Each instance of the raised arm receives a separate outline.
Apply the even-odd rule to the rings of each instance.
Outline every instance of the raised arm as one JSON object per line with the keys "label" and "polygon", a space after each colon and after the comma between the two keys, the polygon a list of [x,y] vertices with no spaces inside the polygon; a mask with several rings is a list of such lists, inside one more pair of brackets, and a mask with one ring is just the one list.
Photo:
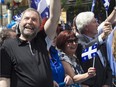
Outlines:
{"label": "raised arm", "polygon": [[96,72],[95,68],[91,67],[87,70],[89,71],[83,74],[75,74],[75,73],[70,64],[65,61],[62,61],[63,67],[64,65],[65,73],[70,76],[73,80],[74,82],[79,83],[80,83],[96,75]]}
{"label": "raised arm", "polygon": [[98,28],[98,34],[101,34],[103,31],[103,27],[105,23],[106,22],[110,22],[112,25],[115,21],[116,23],[116,5],[113,10],[109,16],[105,19],[105,21],[100,24]]}
{"label": "raised arm", "polygon": [[114,20],[116,20],[116,5],[113,10],[110,15],[109,15],[105,21],[111,22],[113,25]]}
{"label": "raised arm", "polygon": [[56,31],[58,24],[59,19],[61,12],[61,2],[60,1],[62,0],[50,0],[50,16],[46,23],[45,24],[44,28],[47,35],[51,40],[54,39],[55,35],[56,35]]}

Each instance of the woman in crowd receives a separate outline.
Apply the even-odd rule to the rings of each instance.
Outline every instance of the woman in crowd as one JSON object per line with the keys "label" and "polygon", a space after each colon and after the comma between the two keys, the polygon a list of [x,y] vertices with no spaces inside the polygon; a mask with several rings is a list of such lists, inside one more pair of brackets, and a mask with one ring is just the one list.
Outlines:
{"label": "woman in crowd", "polygon": [[[73,80],[72,79],[69,75],[65,74],[64,68],[60,60],[58,55],[58,51],[59,51],[56,46],[56,37],[53,41],[52,45],[49,50],[50,63],[52,71],[53,79],[55,83],[56,81],[57,85],[58,83],[60,87],[64,87],[64,85],[69,85],[73,84]],[[57,35],[62,31],[63,31],[62,27],[59,25],[58,24],[57,31]]]}
{"label": "woman in crowd", "polygon": [[11,38],[15,38],[16,36],[16,34],[14,30],[10,29],[2,29],[2,31],[0,33],[0,46],[1,46],[5,39]]}
{"label": "woman in crowd", "polygon": [[78,45],[78,43],[77,45],[78,40],[73,31],[71,30],[65,30],[63,31],[57,36],[56,43],[57,48],[60,49],[59,55],[63,65],[66,73],[72,77],[75,83],[79,83],[82,87],[89,87],[85,85],[80,84],[82,83],[82,82],[90,78],[95,76],[96,75],[96,71],[95,68],[91,67],[90,67],[86,73],[83,73],[83,69],[82,69],[77,57],[76,57],[75,53],[77,49]]}
{"label": "woman in crowd", "polygon": [[73,84],[73,80],[72,79],[69,75],[65,74],[64,68],[60,60],[58,55],[58,51],[55,45],[52,45],[50,48],[49,52],[50,56],[50,63],[52,71],[53,79],[56,83],[57,81],[57,85],[58,83],[60,87],[64,87],[64,85],[69,85]]}

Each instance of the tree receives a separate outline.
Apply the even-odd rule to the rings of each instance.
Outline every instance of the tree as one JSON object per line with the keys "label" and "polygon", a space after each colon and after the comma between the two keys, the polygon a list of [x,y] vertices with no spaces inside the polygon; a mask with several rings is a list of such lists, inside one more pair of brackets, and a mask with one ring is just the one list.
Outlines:
{"label": "tree", "polygon": [[[81,8],[82,6],[82,0],[67,0],[69,1],[65,0],[61,0],[62,4],[63,11],[64,9],[67,13],[67,21],[70,21],[72,24],[73,18],[78,14],[76,13],[80,10],[77,9],[83,9]],[[68,3],[70,4],[67,4]]]}

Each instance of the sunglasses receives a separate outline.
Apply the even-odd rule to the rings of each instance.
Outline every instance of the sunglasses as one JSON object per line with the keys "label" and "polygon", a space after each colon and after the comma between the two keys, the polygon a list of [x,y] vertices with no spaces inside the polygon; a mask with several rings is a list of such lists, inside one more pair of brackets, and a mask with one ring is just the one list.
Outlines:
{"label": "sunglasses", "polygon": [[73,43],[73,42],[77,43],[78,39],[74,38],[76,39],[70,39],[66,41],[69,43]]}

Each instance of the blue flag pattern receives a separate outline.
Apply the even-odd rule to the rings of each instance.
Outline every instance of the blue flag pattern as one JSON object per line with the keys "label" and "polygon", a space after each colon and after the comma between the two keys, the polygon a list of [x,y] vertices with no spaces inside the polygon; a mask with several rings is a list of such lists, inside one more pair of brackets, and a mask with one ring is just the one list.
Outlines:
{"label": "blue flag pattern", "polygon": [[41,1],[39,0],[31,0],[31,7],[35,9],[37,9],[38,3]]}
{"label": "blue flag pattern", "polygon": [[4,0],[0,0],[0,3],[4,3]]}
{"label": "blue flag pattern", "polygon": [[44,8],[46,9],[41,13],[42,20],[44,18],[48,18],[49,16],[49,7]]}
{"label": "blue flag pattern", "polygon": [[107,11],[108,11],[110,3],[110,0],[102,0],[103,3],[106,10]]}
{"label": "blue flag pattern", "polygon": [[16,21],[20,21],[21,17],[21,13],[19,14],[17,14],[13,16],[13,19]]}
{"label": "blue flag pattern", "polygon": [[42,18],[42,19],[46,17],[47,19],[49,16],[49,10],[50,0],[31,0],[31,7],[37,10],[40,14]]}
{"label": "blue flag pattern", "polygon": [[[49,16],[49,0],[31,0],[31,5],[30,6],[35,9],[38,10],[43,20],[43,18],[48,18]],[[21,12],[20,14],[17,14],[13,16],[13,19],[16,21],[20,21],[21,16]]]}
{"label": "blue flag pattern", "polygon": [[82,56],[82,61],[84,62],[88,60],[93,58],[99,54],[97,54],[97,50],[98,44],[96,42],[94,45],[90,46],[90,47],[83,50],[82,53],[81,58]]}

